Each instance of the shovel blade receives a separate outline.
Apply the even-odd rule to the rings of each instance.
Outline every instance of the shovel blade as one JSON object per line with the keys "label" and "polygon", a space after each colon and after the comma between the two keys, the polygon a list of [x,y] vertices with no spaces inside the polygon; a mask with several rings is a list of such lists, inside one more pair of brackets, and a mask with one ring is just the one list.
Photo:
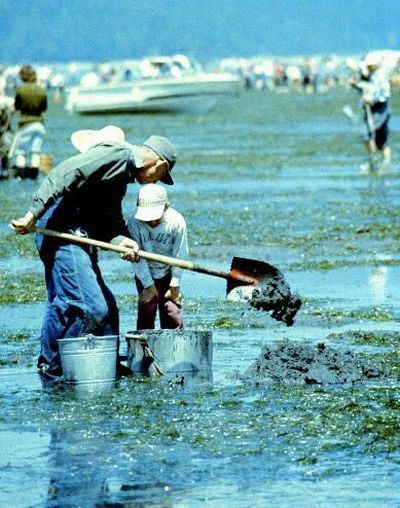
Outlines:
{"label": "shovel blade", "polygon": [[[269,279],[276,277],[283,277],[282,273],[274,266],[262,261],[251,259],[236,257],[232,258],[230,274],[232,276],[227,281],[227,286],[226,291],[228,295],[231,291],[239,286],[247,286],[251,284],[258,285],[265,283]],[[248,279],[254,281],[247,283],[241,279]]]}
{"label": "shovel blade", "polygon": [[[301,301],[298,296],[292,295],[289,287],[281,271],[274,266],[262,261],[235,257],[232,261],[230,273],[231,277],[227,282],[227,299],[235,301],[247,301],[251,307],[260,310],[271,312],[271,318],[284,322],[288,326],[293,325],[295,316],[301,305]],[[243,282],[243,280],[249,280],[254,282]]]}

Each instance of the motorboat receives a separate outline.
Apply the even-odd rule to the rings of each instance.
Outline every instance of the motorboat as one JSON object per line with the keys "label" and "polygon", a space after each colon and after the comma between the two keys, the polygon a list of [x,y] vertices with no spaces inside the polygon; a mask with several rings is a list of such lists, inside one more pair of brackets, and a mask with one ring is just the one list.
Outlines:
{"label": "motorboat", "polygon": [[151,112],[168,112],[210,109],[222,95],[238,93],[242,86],[240,77],[230,73],[204,72],[198,63],[182,55],[177,55],[173,57],[161,57],[147,58],[137,63],[128,80],[125,73],[123,79],[106,83],[100,83],[92,85],[82,84],[67,89],[66,106],[67,111],[83,114],[89,114]]}

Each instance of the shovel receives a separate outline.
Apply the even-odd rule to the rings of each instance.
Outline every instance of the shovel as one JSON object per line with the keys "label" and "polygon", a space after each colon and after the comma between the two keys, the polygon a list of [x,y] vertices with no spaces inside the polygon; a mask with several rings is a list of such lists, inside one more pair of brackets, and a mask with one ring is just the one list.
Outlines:
{"label": "shovel", "polygon": [[[289,287],[284,279],[283,274],[274,266],[262,261],[236,257],[232,259],[230,272],[226,272],[200,266],[189,261],[140,250],[137,253],[140,258],[192,271],[226,279],[227,283],[226,290],[228,299],[236,301],[247,300],[251,306],[258,310],[273,311],[271,317],[284,322],[290,327],[293,323],[293,319],[301,305],[301,300],[291,295]],[[35,231],[42,235],[83,245],[93,246],[104,250],[113,251],[121,254],[132,253],[131,249],[105,242],[62,232],[36,227]]]}

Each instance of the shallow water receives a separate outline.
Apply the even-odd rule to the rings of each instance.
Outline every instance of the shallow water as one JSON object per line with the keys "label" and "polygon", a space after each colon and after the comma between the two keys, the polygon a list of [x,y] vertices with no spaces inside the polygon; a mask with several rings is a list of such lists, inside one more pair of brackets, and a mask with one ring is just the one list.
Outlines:
{"label": "shallow water", "polygon": [[[187,271],[183,282],[186,328],[213,330],[214,350],[212,382],[171,386],[166,381],[123,379],[113,392],[83,397],[67,391],[44,391],[34,369],[45,296],[40,265],[30,237],[15,237],[6,226],[9,220],[24,213],[37,182],[1,182],[0,329],[0,506],[8,506],[252,506],[400,506],[398,483],[400,478],[399,327],[400,236],[399,231],[399,148],[398,95],[393,102],[392,146],[394,151],[392,174],[385,178],[368,178],[357,169],[365,157],[358,135],[341,112],[344,103],[357,104],[357,97],[345,91],[316,96],[244,92],[238,97],[224,100],[208,115],[68,116],[55,104],[48,114],[46,149],[54,153],[57,162],[74,153],[67,138],[75,129],[117,124],[126,129],[129,139],[139,142],[152,133],[166,134],[177,143],[181,158],[174,172],[176,185],[168,190],[172,202],[187,218],[192,259],[202,265],[226,271],[233,255],[260,259],[278,266],[304,302],[293,327],[289,328],[266,315],[225,299],[225,281]],[[312,344],[323,342],[340,349],[351,350],[388,369],[390,378],[353,386],[315,387],[245,384],[239,377],[260,354],[262,346],[287,339]],[[128,265],[112,254],[100,254],[104,275],[118,298],[121,312],[121,335],[135,327],[135,294]],[[125,213],[131,213],[137,188],[131,187],[124,205]]]}

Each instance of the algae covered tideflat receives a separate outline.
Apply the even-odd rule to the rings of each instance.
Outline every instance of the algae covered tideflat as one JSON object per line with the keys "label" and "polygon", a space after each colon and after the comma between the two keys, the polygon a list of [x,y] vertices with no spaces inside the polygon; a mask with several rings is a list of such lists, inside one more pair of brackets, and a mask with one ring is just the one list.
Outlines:
{"label": "algae covered tideflat", "polygon": [[[400,363],[397,336],[399,329],[399,177],[396,153],[400,153],[400,137],[396,127],[399,98],[395,91],[392,143],[394,160],[391,176],[371,179],[359,173],[358,164],[364,155],[363,147],[342,116],[343,98],[341,90],[318,95],[260,93],[252,91],[224,100],[209,115],[113,116],[112,123],[126,129],[134,140],[154,131],[167,133],[178,145],[181,157],[174,171],[176,185],[169,189],[170,200],[187,218],[192,259],[223,270],[234,255],[264,260],[278,267],[304,302],[290,329],[265,314],[224,300],[224,281],[185,272],[183,283],[186,327],[213,330],[213,383],[198,386],[132,379],[120,380],[114,392],[82,399],[68,392],[43,390],[34,369],[45,299],[43,271],[34,251],[33,237],[15,238],[6,224],[24,211],[38,182],[1,181],[1,213],[1,352],[5,361],[0,367],[1,484],[0,505],[34,505],[187,505],[234,506],[239,498],[242,506],[277,506],[277,499],[292,506],[334,506],[397,506],[399,499],[394,485],[400,476],[400,408],[398,402]],[[340,353],[349,350],[366,364],[380,365],[389,374],[354,385],[259,384],[245,383],[240,379],[265,347],[272,348],[282,340],[316,348],[320,342]],[[47,119],[48,147],[57,162],[75,153],[67,139],[78,128],[100,128],[111,121],[100,116],[79,118],[65,115],[61,105],[51,104]],[[121,309],[121,333],[134,329],[136,299],[130,266],[111,254],[99,252],[105,277],[114,290]],[[131,215],[135,201],[135,189],[129,190],[123,209]]]}

